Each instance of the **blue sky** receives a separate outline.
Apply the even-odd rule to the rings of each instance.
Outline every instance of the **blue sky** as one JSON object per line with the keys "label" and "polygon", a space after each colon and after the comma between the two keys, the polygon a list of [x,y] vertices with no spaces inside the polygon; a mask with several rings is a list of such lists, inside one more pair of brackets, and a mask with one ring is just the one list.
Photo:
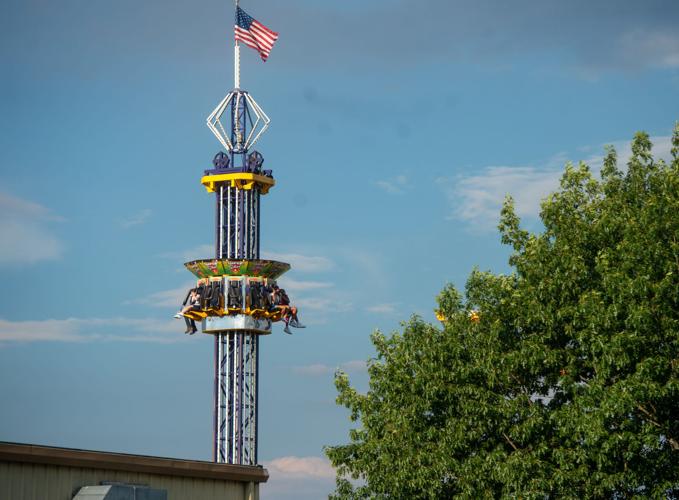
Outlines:
{"label": "blue sky", "polygon": [[[461,287],[472,267],[509,272],[495,227],[503,195],[512,193],[527,227],[538,228],[539,200],[557,185],[560,170],[567,161],[586,161],[596,170],[605,144],[617,144],[624,159],[626,144],[638,129],[651,134],[659,156],[668,156],[670,132],[679,116],[679,6],[676,1],[424,1],[416,3],[392,0],[330,2],[243,0],[243,9],[281,34],[266,65],[253,50],[243,49],[243,83],[273,120],[258,146],[278,183],[263,200],[262,253],[293,264],[284,282],[308,327],[289,338],[278,329],[261,343],[260,458],[273,477],[262,489],[262,498],[319,498],[332,489],[332,472],[323,458],[322,445],[344,443],[350,425],[345,412],[334,404],[333,371],[341,366],[361,389],[366,387],[365,362],[373,353],[368,336],[376,328],[390,333],[414,312],[433,321],[434,297],[447,281]],[[220,146],[204,125],[205,118],[232,85],[232,6],[231,2],[32,0],[5,0],[1,17],[0,142],[0,399],[0,440],[200,459],[211,458],[212,341],[205,335],[186,337],[172,316],[191,279],[182,262],[212,256],[213,202],[198,181]]]}

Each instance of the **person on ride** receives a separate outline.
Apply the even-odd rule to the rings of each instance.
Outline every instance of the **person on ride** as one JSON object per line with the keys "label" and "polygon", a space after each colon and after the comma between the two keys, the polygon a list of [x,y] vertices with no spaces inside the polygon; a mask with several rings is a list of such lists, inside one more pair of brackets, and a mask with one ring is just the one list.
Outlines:
{"label": "person on ride", "polygon": [[298,311],[296,307],[291,305],[289,297],[284,289],[278,289],[279,301],[279,306],[282,310],[282,318],[286,325],[284,329],[285,333],[289,334],[293,333],[289,330],[289,326],[297,327],[301,328],[302,327],[298,320],[297,313]]}
{"label": "person on ride", "polygon": [[273,311],[279,306],[280,302],[280,297],[279,290],[280,290],[278,286],[274,284],[269,287],[268,288],[269,295],[269,299],[271,306],[270,310]]}
{"label": "person on ride", "polygon": [[182,309],[175,315],[175,319],[183,316],[187,327],[185,334],[193,335],[198,330],[194,319],[184,316],[185,312],[201,310],[201,296],[198,288],[192,288],[189,294],[183,305]]}

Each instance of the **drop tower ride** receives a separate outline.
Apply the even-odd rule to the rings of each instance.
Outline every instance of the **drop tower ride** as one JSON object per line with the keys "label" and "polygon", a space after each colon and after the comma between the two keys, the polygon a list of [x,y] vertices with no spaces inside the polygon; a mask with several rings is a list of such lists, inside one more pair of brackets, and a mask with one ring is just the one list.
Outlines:
{"label": "drop tower ride", "polygon": [[199,310],[186,315],[201,322],[201,332],[214,336],[214,461],[218,463],[257,465],[259,362],[260,336],[272,333],[272,323],[281,320],[281,311],[273,306],[270,293],[277,278],[291,268],[287,263],[260,259],[260,214],[261,198],[275,185],[272,170],[262,170],[263,156],[252,148],[269,126],[270,119],[249,93],[240,87],[240,45],[236,40],[234,50],[234,89],[227,94],[207,118],[207,125],[227,152],[218,152],[213,161],[213,168],[205,171],[201,181],[207,192],[215,194],[215,257],[185,263],[186,267],[196,276],[202,302]]}

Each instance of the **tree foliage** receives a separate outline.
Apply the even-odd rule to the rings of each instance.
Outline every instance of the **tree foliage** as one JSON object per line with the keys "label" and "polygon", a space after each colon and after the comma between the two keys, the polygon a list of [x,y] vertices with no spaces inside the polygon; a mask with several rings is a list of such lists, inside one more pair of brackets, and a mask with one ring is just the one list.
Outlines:
{"label": "tree foliage", "polygon": [[[522,229],[509,197],[504,204],[499,227],[503,243],[512,247],[510,276],[474,270],[468,278],[464,295],[447,285],[437,298],[444,326],[432,325],[415,316],[405,323],[402,333],[371,335],[377,356],[369,361],[369,390],[364,395],[353,388],[344,372],[336,373],[337,402],[347,408],[357,427],[350,431],[349,444],[327,447],[326,452],[339,474],[334,498],[429,498],[470,497],[570,498],[679,497],[679,125],[674,132],[671,164],[652,159],[650,137],[639,132],[632,142],[632,154],[625,171],[618,168],[615,149],[609,148],[598,180],[585,165],[567,165],[558,190],[543,201],[540,215],[545,230],[535,235]],[[470,321],[470,312],[478,309],[480,321]]]}

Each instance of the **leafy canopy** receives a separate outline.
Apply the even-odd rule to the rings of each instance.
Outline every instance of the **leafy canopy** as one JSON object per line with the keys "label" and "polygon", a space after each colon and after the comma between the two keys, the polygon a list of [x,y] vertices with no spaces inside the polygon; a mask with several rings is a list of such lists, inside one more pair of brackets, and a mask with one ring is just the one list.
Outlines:
{"label": "leafy canopy", "polygon": [[[345,373],[336,373],[337,402],[347,408],[357,427],[350,431],[349,444],[327,447],[326,452],[339,474],[334,498],[447,498],[452,497],[589,498],[645,496],[679,497],[679,125],[674,132],[671,164],[652,159],[649,136],[637,132],[632,144],[632,155],[624,172],[617,167],[616,151],[609,147],[598,181],[586,165],[567,165],[558,190],[543,201],[540,214],[545,231],[533,235],[521,228],[510,197],[504,204],[499,227],[503,243],[514,248],[509,261],[514,273],[507,276],[473,270],[467,282],[464,297],[452,286],[446,286],[438,297],[438,313],[445,318],[440,328],[413,316],[400,333],[386,336],[377,331],[371,336],[377,355],[369,361],[369,391],[364,395],[353,389]],[[470,312],[479,311],[478,321],[470,321]]]}

